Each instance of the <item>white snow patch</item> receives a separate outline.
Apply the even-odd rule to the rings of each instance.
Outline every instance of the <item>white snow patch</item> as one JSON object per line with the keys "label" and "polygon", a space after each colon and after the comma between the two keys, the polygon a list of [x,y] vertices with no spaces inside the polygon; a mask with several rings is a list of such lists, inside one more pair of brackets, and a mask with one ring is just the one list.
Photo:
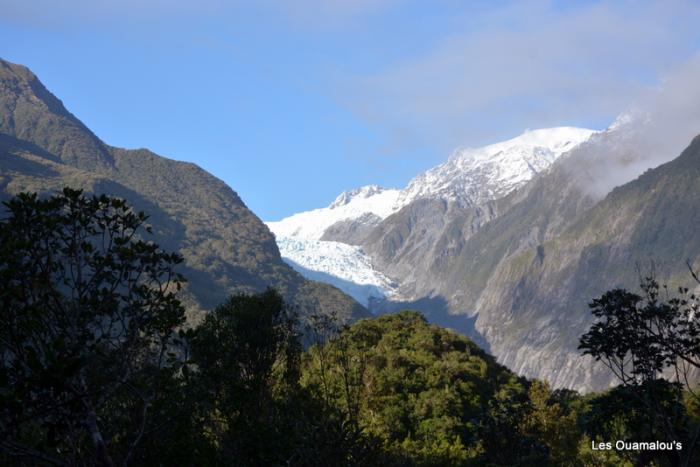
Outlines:
{"label": "white snow patch", "polygon": [[320,239],[327,228],[339,221],[358,218],[368,213],[374,214],[383,219],[394,212],[396,203],[401,190],[393,189],[385,189],[375,185],[371,185],[341,193],[329,207],[294,214],[279,221],[267,222],[268,227],[276,236],[303,239]]}
{"label": "white snow patch", "polygon": [[464,205],[476,205],[499,198],[529,181],[536,174],[546,169],[560,156],[589,138],[596,131],[572,127],[558,127],[554,128],[527,131],[515,138],[479,148],[466,148],[456,150],[448,161],[421,174],[410,181],[397,200],[397,205],[402,206],[420,198],[437,197],[458,202]]}

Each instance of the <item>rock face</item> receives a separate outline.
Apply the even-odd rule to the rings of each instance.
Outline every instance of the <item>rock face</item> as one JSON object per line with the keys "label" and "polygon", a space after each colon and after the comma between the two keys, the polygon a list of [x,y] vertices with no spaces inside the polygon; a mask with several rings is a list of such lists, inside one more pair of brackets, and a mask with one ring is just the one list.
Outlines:
{"label": "rock face", "polygon": [[[477,149],[458,150],[448,161],[414,178],[398,197],[397,204],[402,207],[388,217],[365,237],[362,246],[379,270],[396,279],[400,285],[398,294],[404,302],[439,296],[449,304],[449,313],[455,313],[454,303],[462,294],[467,293],[474,301],[478,298],[463,290],[457,276],[464,273],[454,260],[462,254],[469,240],[484,226],[509,210],[529,188],[527,183],[541,175],[547,177],[548,170],[560,156],[584,144],[595,132],[581,128],[560,127],[526,132],[516,138]],[[504,252],[494,244],[482,246],[490,256],[497,257]],[[467,298],[459,303],[469,303]]]}
{"label": "rock face", "polygon": [[[539,173],[544,171],[560,156],[588,139],[594,132],[590,130],[568,127],[560,127],[526,132],[510,140],[475,149],[457,150],[448,161],[414,178],[398,197],[396,205],[398,209],[364,238],[362,245],[379,270],[397,279],[400,284],[399,295],[408,301],[434,295],[438,285],[434,279],[436,272],[443,273],[444,262],[461,251],[465,242],[485,224],[497,217],[503,208],[503,202],[496,202],[524,185]],[[434,265],[435,269],[422,267],[417,270],[416,265]]]}
{"label": "rock face", "polygon": [[[690,277],[685,265],[686,259],[697,264],[700,257],[700,240],[697,234],[700,217],[700,141],[696,138],[678,159],[647,172],[637,179],[614,190],[598,203],[570,182],[569,164],[563,164],[557,172],[533,185],[527,197],[477,234],[464,256],[464,267],[495,262],[486,255],[474,254],[479,244],[494,242],[508,248],[488,274],[489,278],[475,302],[461,297],[455,301],[455,307],[465,309],[472,304],[479,314],[476,325],[503,363],[525,375],[545,377],[555,385],[586,389],[606,387],[612,380],[608,372],[584,363],[576,350],[579,336],[587,330],[592,321],[587,306],[591,299],[614,287],[636,288],[639,281],[638,264],[644,274],[649,272],[649,261],[654,261],[660,278],[672,285],[690,285]],[[512,229],[516,217],[530,225]],[[564,184],[575,187],[564,192]]]}
{"label": "rock face", "polygon": [[357,217],[340,220],[325,229],[323,234],[320,240],[325,241],[333,241],[345,243],[351,245],[360,245],[374,229],[382,222],[383,218],[371,212],[366,212]]}
{"label": "rock face", "polygon": [[0,60],[0,198],[24,191],[50,192],[68,186],[124,197],[137,208],[149,214],[156,241],[167,249],[180,251],[186,259],[182,273],[188,278],[186,302],[192,318],[215,306],[233,291],[259,291],[268,286],[275,286],[292,302],[304,311],[312,309],[336,312],[348,320],[368,315],[363,307],[334,287],[305,279],[282,261],[274,237],[268,229],[245,205],[235,192],[222,182],[194,164],[166,159],[145,149],[129,150],[108,146],[65,109],[61,101],[51,94],[27,68]]}

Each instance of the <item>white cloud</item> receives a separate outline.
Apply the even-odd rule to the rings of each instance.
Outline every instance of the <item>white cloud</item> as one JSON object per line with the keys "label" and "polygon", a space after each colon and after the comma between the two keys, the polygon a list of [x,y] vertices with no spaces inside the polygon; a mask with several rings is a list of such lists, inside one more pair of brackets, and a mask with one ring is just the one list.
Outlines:
{"label": "white cloud", "polygon": [[464,17],[469,30],[444,39],[427,54],[387,66],[376,73],[352,76],[338,81],[339,95],[346,96],[345,104],[368,122],[386,132],[410,132],[447,150],[458,145],[474,145],[513,135],[526,128],[610,119],[633,102],[667,70],[690,57],[700,43],[700,34],[696,26],[700,17],[700,5],[696,2],[611,2],[561,9],[548,2],[521,2],[485,13],[477,21]]}

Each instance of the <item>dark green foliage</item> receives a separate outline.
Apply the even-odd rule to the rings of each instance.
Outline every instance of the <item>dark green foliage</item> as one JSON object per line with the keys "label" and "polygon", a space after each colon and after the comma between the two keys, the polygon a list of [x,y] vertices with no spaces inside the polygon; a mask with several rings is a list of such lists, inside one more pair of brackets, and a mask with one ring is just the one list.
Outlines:
{"label": "dark green foliage", "polygon": [[291,449],[289,420],[284,407],[287,396],[297,392],[300,348],[296,334],[296,318],[285,306],[280,295],[271,289],[261,294],[252,296],[240,295],[233,296],[209,314],[193,334],[191,341],[193,361],[196,365],[204,401],[208,400],[206,428],[225,458],[236,459],[239,465],[260,465],[283,464]]}
{"label": "dark green foliage", "polygon": [[[540,427],[533,426],[538,415],[527,393],[517,386],[510,385],[505,387],[494,396],[489,402],[488,411],[480,430],[480,435],[484,452],[480,459],[487,465],[502,465],[525,466],[546,464],[550,457],[548,448],[541,436],[535,430]],[[560,420],[552,420],[554,424]]]}
{"label": "dark green foliage", "polygon": [[[429,325],[418,312],[403,312],[369,320],[362,320],[329,340],[325,345],[315,345],[304,355],[302,383],[329,405],[340,411],[348,425],[358,427],[369,436],[380,440],[383,446],[383,464],[410,465],[463,465],[474,461],[486,462],[498,451],[509,460],[517,459],[524,453],[519,450],[502,451],[501,444],[507,444],[512,448],[519,443],[529,443],[519,428],[520,416],[504,414],[501,410],[516,410],[514,400],[528,401],[525,386],[513,375],[465,338],[437,326]],[[493,401],[499,397],[506,397],[498,408]],[[538,459],[546,458],[546,450],[540,450]],[[512,431],[512,438],[508,439],[505,427]],[[523,448],[529,453],[537,448]],[[493,445],[488,445],[489,439],[493,439]]]}
{"label": "dark green foliage", "polygon": [[234,295],[208,315],[197,328],[174,332],[184,324],[184,309],[176,297],[184,278],[173,270],[183,259],[141,239],[141,232],[149,232],[145,214],[133,211],[123,200],[104,196],[87,197],[80,191],[65,189],[61,194],[43,200],[34,194],[22,194],[6,203],[7,215],[0,223],[0,354],[0,462],[9,464],[196,465],[362,465],[379,451],[358,428],[345,425],[341,417],[299,385],[301,352],[296,317],[272,288],[258,295]]}
{"label": "dark green foliage", "polygon": [[363,433],[344,423],[339,413],[326,406],[309,391],[299,385],[301,348],[298,337],[296,316],[284,303],[278,292],[269,289],[262,294],[233,296],[209,314],[201,324],[187,333],[191,349],[191,357],[180,388],[168,401],[173,412],[178,414],[153,443],[157,451],[142,450],[138,464],[149,465],[160,462],[165,464],[258,466],[263,465],[365,465],[377,456],[378,449]]}
{"label": "dark green foliage", "polygon": [[[689,349],[682,357],[693,362],[694,329],[685,323],[692,299],[660,300],[656,283],[648,282],[642,297],[618,289],[593,302],[593,309],[602,320],[581,343],[591,354],[612,359],[634,353],[628,386],[587,398],[566,390],[551,391],[546,383],[518,378],[467,339],[441,327],[428,324],[420,313],[407,311],[343,326],[335,315],[311,314],[306,332],[312,346],[303,353],[297,317],[273,288],[255,295],[235,294],[207,315],[196,328],[174,332],[184,321],[184,310],[174,295],[183,279],[172,270],[182,259],[142,240],[137,232],[147,218],[117,198],[87,196],[67,188],[61,195],[44,200],[24,194],[7,203],[8,215],[0,224],[0,288],[2,361],[0,396],[1,461],[11,464],[233,465],[372,466],[540,466],[630,465],[635,462],[678,465],[677,452],[597,452],[590,449],[590,440],[631,439],[642,441],[693,439],[698,420],[698,401],[677,385],[652,377],[653,371],[671,363],[672,350]],[[644,359],[659,354],[650,368]],[[690,449],[682,461],[694,461]]]}
{"label": "dark green foliage", "polygon": [[[605,393],[593,397],[582,421],[583,426],[592,439],[648,441],[688,442],[689,420],[682,400],[678,398],[678,389],[675,385],[664,380],[655,380],[636,386],[621,385]],[[694,449],[686,443],[684,452],[668,451],[646,451],[642,452],[630,451],[621,451],[620,456],[632,462],[645,465],[653,461],[660,465],[678,465],[681,456],[689,456]],[[672,437],[667,436],[669,431],[673,433]]]}
{"label": "dark green foliage", "polygon": [[123,200],[105,197],[86,197],[79,191],[65,189],[62,194],[40,200],[36,195],[22,194],[6,204],[6,216],[0,223],[0,417],[0,445],[8,458],[60,459],[64,462],[79,463],[92,457],[104,464],[112,463],[107,447],[111,443],[121,445],[123,459],[127,460],[152,419],[148,408],[158,396],[163,380],[178,368],[173,346],[174,329],[184,322],[184,309],[174,295],[183,280],[173,269],[181,260],[179,255],[164,252],[156,245],[139,238],[146,216],[133,211]]}
{"label": "dark green foliage", "polygon": [[[591,412],[593,434],[616,435],[623,439],[655,441],[684,442],[684,451],[658,454],[644,452],[635,456],[635,461],[649,462],[653,459],[665,465],[692,465],[700,424],[687,414],[687,398],[699,399],[693,388],[694,372],[700,369],[700,334],[695,315],[697,311],[697,299],[687,288],[680,288],[678,297],[672,297],[666,287],[660,287],[653,277],[646,277],[641,286],[642,296],[620,289],[611,290],[589,304],[597,320],[581,338],[579,348],[610,368],[620,383],[619,387],[597,400]],[[697,275],[691,270],[692,277],[697,281]]]}

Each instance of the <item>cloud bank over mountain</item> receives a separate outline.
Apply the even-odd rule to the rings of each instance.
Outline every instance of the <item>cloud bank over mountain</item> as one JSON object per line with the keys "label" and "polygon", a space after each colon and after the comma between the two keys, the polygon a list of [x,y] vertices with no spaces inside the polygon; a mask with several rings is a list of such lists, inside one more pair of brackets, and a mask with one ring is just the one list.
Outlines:
{"label": "cloud bank over mountain", "polygon": [[600,199],[613,189],[633,180],[648,170],[671,160],[685,148],[690,140],[700,132],[700,90],[697,85],[700,81],[700,55],[678,67],[658,86],[645,92],[625,113],[621,114],[606,132],[593,139],[592,144],[580,149],[588,152],[585,158],[575,158],[569,166],[582,188],[595,199]]}

